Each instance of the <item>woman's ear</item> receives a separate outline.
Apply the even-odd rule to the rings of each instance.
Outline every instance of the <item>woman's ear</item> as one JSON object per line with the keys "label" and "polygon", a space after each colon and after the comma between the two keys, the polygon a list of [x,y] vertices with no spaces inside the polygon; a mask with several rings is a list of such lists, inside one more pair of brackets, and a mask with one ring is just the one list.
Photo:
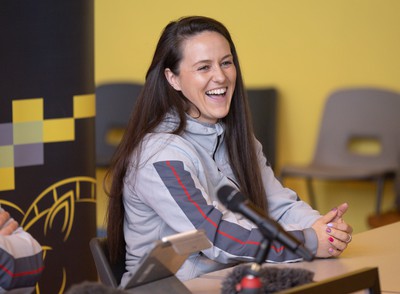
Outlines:
{"label": "woman's ear", "polygon": [[179,78],[168,68],[167,67],[164,71],[165,76],[170,85],[177,91],[181,91],[180,85],[179,82]]}

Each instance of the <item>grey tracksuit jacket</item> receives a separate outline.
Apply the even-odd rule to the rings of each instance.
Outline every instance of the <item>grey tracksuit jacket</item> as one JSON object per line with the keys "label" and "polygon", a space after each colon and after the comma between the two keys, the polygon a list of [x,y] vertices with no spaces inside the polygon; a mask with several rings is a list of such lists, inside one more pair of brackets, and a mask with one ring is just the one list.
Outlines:
{"label": "grey tracksuit jacket", "polygon": [[33,290],[36,283],[39,279],[44,268],[42,253],[42,249],[39,243],[28,233],[21,228],[18,228],[13,234],[5,236],[0,234],[0,293],[4,293],[14,289],[12,293],[16,292],[21,293],[32,293]]}
{"label": "grey tracksuit jacket", "polygon": [[[178,125],[177,117],[169,115],[154,133],[147,135],[143,141],[141,157],[136,170],[133,161],[125,176],[123,198],[125,210],[124,231],[127,252],[126,257],[127,271],[133,271],[140,257],[144,255],[152,242],[166,236],[180,232],[196,229],[204,229],[213,246],[188,258],[176,275],[182,280],[191,279],[201,274],[228,267],[243,261],[252,261],[262,237],[255,225],[240,215],[231,212],[218,202],[217,191],[222,185],[229,185],[237,189],[235,177],[229,164],[224,137],[224,126],[221,122],[214,125],[201,123],[187,116],[187,126],[182,135],[173,135],[168,133]],[[272,170],[266,163],[266,159],[262,152],[262,147],[257,140],[257,151],[269,208],[269,216],[277,221],[300,240],[304,242],[305,246],[315,253],[318,245],[315,232],[310,227],[321,215],[298,198],[296,193],[282,186],[275,177]],[[283,262],[300,261],[300,257],[295,255],[278,242],[272,242],[268,260],[274,262]],[[126,273],[121,284],[127,283]],[[134,153],[131,159],[135,159]]]}

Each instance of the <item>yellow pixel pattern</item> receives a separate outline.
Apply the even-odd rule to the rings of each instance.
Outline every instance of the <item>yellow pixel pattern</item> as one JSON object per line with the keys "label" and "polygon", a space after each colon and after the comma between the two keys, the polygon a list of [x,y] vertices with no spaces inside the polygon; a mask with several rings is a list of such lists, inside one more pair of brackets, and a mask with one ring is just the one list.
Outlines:
{"label": "yellow pixel pattern", "polygon": [[0,124],[0,128],[2,132],[0,135],[0,191],[15,190],[15,180],[14,171],[16,167],[38,165],[44,164],[44,151],[43,144],[48,143],[71,141],[75,141],[75,120],[80,119],[94,117],[96,116],[95,98],[95,94],[85,94],[81,95],[74,95],[72,100],[73,104],[73,117],[66,118],[44,119],[44,98],[30,98],[12,101],[12,123],[4,124]]}

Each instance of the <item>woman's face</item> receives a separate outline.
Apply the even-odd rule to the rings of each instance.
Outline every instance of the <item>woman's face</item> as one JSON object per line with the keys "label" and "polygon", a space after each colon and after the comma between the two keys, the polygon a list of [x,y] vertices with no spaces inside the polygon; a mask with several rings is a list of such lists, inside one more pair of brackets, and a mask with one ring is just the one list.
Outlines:
{"label": "woman's face", "polygon": [[[236,70],[228,41],[221,34],[214,32],[206,31],[187,39],[182,44],[182,59],[179,66],[179,75],[175,75],[169,68],[164,71],[167,79],[174,89],[182,92],[184,96],[194,104],[189,110],[189,115],[197,119],[202,122],[212,123],[216,123],[218,119],[225,117],[228,114],[235,86],[236,78]],[[201,114],[199,117],[199,110]]]}

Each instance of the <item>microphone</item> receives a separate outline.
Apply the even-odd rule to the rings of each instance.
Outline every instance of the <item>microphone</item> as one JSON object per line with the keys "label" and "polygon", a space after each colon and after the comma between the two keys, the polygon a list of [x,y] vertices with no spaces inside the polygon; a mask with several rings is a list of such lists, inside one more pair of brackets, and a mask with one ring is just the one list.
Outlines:
{"label": "microphone", "polygon": [[221,285],[221,294],[244,293],[274,293],[298,286],[314,282],[314,273],[308,270],[299,268],[289,268],[265,267],[261,268],[258,274],[260,278],[262,287],[257,290],[251,291],[239,289],[243,279],[247,274],[250,269],[250,265],[240,265],[233,268],[233,270],[226,276]]}
{"label": "microphone", "polygon": [[304,258],[304,260],[309,261],[313,260],[314,256],[299,240],[284,230],[279,223],[272,219],[263,217],[248,205],[250,204],[242,193],[237,191],[230,186],[225,185],[220,188],[217,193],[219,201],[227,208],[233,212],[240,213],[258,226],[259,229],[266,239],[271,240],[277,240],[294,253]]}

